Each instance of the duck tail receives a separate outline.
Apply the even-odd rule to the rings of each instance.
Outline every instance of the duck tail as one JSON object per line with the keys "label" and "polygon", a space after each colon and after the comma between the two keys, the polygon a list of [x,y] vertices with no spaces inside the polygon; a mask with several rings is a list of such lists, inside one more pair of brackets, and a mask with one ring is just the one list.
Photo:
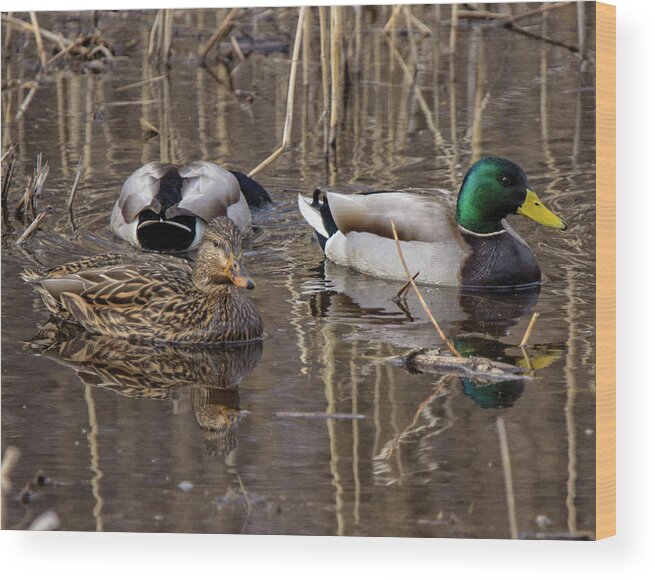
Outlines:
{"label": "duck tail", "polygon": [[237,178],[241,190],[246,200],[249,207],[255,207],[259,208],[267,205],[271,205],[272,201],[269,194],[266,189],[257,182],[248,176],[238,171],[230,171]]}
{"label": "duck tail", "polygon": [[325,251],[325,246],[329,238],[339,231],[334,220],[325,194],[321,202],[321,190],[315,189],[311,198],[303,196],[299,194],[298,199],[298,205],[300,212],[306,220],[314,229],[322,249]]}

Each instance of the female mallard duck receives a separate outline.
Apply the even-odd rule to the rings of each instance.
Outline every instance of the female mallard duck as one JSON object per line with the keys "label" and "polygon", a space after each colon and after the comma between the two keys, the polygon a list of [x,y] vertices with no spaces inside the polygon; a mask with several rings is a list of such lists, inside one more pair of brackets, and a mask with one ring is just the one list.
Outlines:
{"label": "female mallard duck", "polygon": [[459,192],[454,220],[440,198],[434,195],[405,192],[378,192],[348,195],[328,191],[322,203],[318,201],[319,192],[315,192],[313,200],[299,196],[299,208],[306,220],[314,227],[327,257],[335,262],[374,276],[400,280],[406,279],[392,233],[391,220],[395,224],[406,261],[412,273],[420,272],[417,281],[425,284],[477,288],[492,288],[531,286],[541,283],[541,272],[529,245],[503,219],[510,214],[521,214],[549,227],[561,230],[567,229],[564,221],[545,207],[528,184],[524,171],[512,161],[496,157],[486,157],[475,163],[466,174]]}
{"label": "female mallard duck", "polygon": [[179,166],[160,162],[151,162],[137,169],[125,182],[113,209],[110,224],[113,232],[133,245],[146,250],[165,252],[185,251],[197,247],[207,224],[215,217],[228,216],[245,236],[251,232],[251,216],[249,207],[260,207],[272,201],[263,187],[242,173],[229,171],[213,163],[198,161]]}
{"label": "female mallard duck", "polygon": [[242,266],[241,234],[228,218],[215,218],[206,228],[192,269],[186,261],[175,258],[127,263],[127,257],[116,254],[106,254],[59,266],[42,275],[30,270],[24,271],[23,276],[40,294],[51,313],[79,324],[89,332],[129,339],[180,344],[243,342],[260,338],[262,334],[262,320],[253,302],[241,294],[236,287],[252,289],[255,285]]}

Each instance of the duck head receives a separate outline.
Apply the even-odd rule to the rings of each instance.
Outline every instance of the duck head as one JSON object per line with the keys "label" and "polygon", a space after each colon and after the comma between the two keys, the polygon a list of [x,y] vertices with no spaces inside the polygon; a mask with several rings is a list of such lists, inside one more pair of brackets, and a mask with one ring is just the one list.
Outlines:
{"label": "duck head", "polygon": [[547,208],[528,184],[527,178],[522,168],[511,161],[497,157],[484,157],[475,163],[469,170],[464,178],[458,197],[456,215],[457,223],[463,228],[473,233],[486,234],[498,232],[506,228],[500,223],[507,215],[518,214],[528,217],[541,224],[555,229],[566,230],[566,224],[562,219]]}
{"label": "duck head", "polygon": [[200,245],[197,254],[193,272],[193,281],[198,288],[206,290],[221,284],[232,284],[238,287],[249,289],[253,289],[255,285],[242,264],[243,255],[241,234],[230,218],[220,217],[211,221],[206,228]]}

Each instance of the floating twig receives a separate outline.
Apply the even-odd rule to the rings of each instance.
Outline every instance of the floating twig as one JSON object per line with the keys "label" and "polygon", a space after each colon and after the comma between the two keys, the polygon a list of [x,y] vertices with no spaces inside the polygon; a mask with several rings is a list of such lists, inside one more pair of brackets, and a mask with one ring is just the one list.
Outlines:
{"label": "floating twig", "polygon": [[511,467],[511,462],[505,426],[502,417],[498,417],[496,422],[499,440],[503,469],[506,493],[511,539],[518,539],[518,531],[516,518],[515,501],[513,486]]}
{"label": "floating twig", "polygon": [[42,210],[36,217],[28,227],[19,238],[15,244],[19,245],[24,242],[39,226],[43,219],[50,213],[46,210]]}
{"label": "floating twig", "polygon": [[538,312],[534,312],[522,339],[518,346],[522,348],[526,346],[534,327],[536,322],[540,315]]}
{"label": "floating twig", "polygon": [[130,89],[140,87],[146,84],[153,83],[165,79],[167,75],[161,75],[133,83],[117,88],[115,92],[121,92],[126,91]]}
{"label": "floating twig", "polygon": [[468,357],[454,356],[442,353],[440,349],[422,348],[416,348],[390,360],[393,362],[400,363],[410,370],[442,374],[447,373],[453,376],[471,378],[481,382],[498,382],[510,380],[530,380],[532,376],[524,368],[507,363],[493,360],[483,357],[474,356]]}
{"label": "floating twig", "polygon": [[291,134],[293,119],[294,100],[297,68],[301,44],[304,18],[306,17],[306,13],[307,5],[300,8],[293,50],[287,99],[287,105],[285,123],[282,143],[279,148],[247,174],[251,177],[257,174],[281,155],[286,149],[291,141]]}
{"label": "floating twig", "polygon": [[409,283],[410,283],[416,294],[421,304],[429,319],[448,348],[455,356],[460,357],[462,356],[457,350],[450,340],[446,337],[438,323],[432,314],[414,280],[411,275],[403,254],[400,242],[394,222],[391,220],[392,229],[399,257]]}
{"label": "floating twig", "polygon": [[291,411],[287,412],[277,412],[273,415],[280,418],[298,418],[321,419],[350,420],[358,420],[363,419],[366,417],[360,414],[338,413],[314,412],[298,412]]}

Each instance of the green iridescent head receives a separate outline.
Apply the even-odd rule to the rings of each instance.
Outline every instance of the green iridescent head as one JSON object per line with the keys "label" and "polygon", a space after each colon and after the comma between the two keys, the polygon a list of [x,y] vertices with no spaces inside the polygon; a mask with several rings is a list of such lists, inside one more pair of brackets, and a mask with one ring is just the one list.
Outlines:
{"label": "green iridescent head", "polygon": [[458,195],[456,217],[457,223],[462,227],[472,232],[482,234],[496,232],[504,229],[500,221],[508,215],[518,213],[532,219],[545,226],[562,230],[567,229],[564,221],[545,207],[530,187],[523,169],[512,161],[497,157],[484,157],[475,163],[466,174]]}

